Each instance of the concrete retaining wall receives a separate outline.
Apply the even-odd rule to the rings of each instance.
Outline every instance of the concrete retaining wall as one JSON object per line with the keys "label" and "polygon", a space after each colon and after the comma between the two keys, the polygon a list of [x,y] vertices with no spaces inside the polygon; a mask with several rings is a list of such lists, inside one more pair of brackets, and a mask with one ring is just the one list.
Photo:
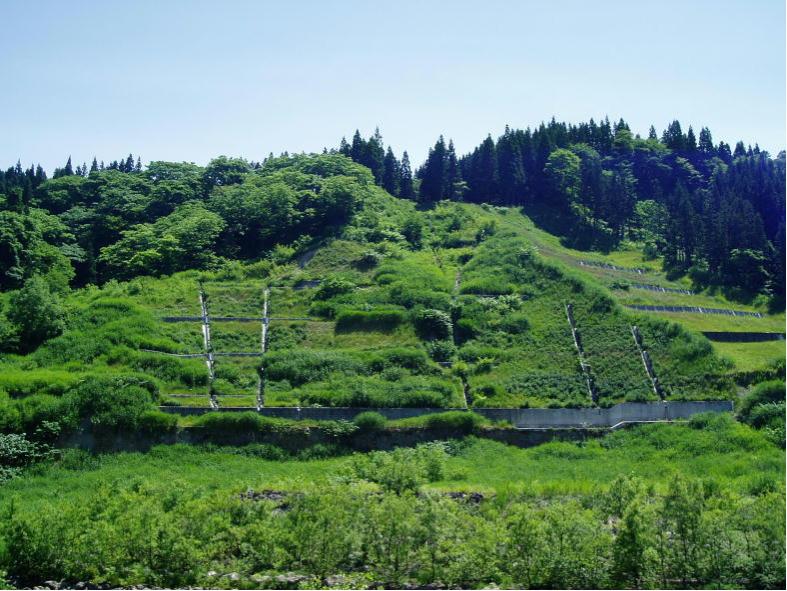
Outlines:
{"label": "concrete retaining wall", "polygon": [[785,340],[785,333],[751,332],[741,332],[737,331],[731,332],[705,331],[702,334],[711,341],[726,342],[759,342],[779,340]]}
{"label": "concrete retaining wall", "polygon": [[[93,434],[84,431],[62,437],[57,443],[57,447],[72,447],[101,452],[133,451],[144,452],[156,445],[189,444],[198,445],[208,443],[223,445],[242,446],[254,443],[265,443],[274,445],[292,453],[320,444],[338,445],[344,448],[357,451],[391,450],[397,447],[408,447],[432,441],[454,439],[465,435],[451,430],[407,428],[391,429],[369,433],[356,433],[348,437],[338,437],[319,428],[295,429],[282,432],[252,432],[210,433],[200,427],[185,427],[174,433],[157,436],[139,433],[129,434],[116,434],[97,438]],[[475,435],[518,447],[525,448],[556,440],[565,441],[577,441],[604,436],[606,429],[540,429],[520,430],[494,428],[479,430]]]}
{"label": "concrete retaining wall", "polygon": [[[706,412],[730,412],[734,409],[731,401],[718,400],[714,401],[672,401],[652,403],[622,403],[609,408],[539,409],[479,408],[471,410],[494,421],[507,421],[518,429],[571,428],[591,427],[596,428],[612,427],[620,423],[663,421],[687,418],[695,414]],[[257,412],[265,416],[297,420],[301,419],[322,420],[351,420],[362,412],[373,411],[393,420],[462,409],[425,408],[381,408],[279,407],[265,407]],[[162,411],[185,415],[198,415],[212,411],[208,408],[182,407],[161,407]],[[255,411],[248,407],[220,407],[218,412]]]}

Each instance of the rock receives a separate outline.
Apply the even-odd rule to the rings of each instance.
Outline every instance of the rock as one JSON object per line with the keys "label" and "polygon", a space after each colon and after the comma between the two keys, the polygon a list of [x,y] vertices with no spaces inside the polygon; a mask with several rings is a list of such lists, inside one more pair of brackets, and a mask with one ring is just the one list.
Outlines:
{"label": "rock", "polygon": [[218,576],[218,575],[217,571],[213,570],[211,570],[206,573],[206,577],[210,577],[210,578]]}
{"label": "rock", "polygon": [[287,573],[285,574],[278,575],[274,578],[278,583],[291,584],[297,584],[307,579],[309,577],[295,573]]}
{"label": "rock", "polygon": [[61,585],[61,583],[57,581],[52,580],[48,580],[43,583],[45,588],[52,589],[60,589]]}
{"label": "rock", "polygon": [[223,577],[227,578],[232,581],[237,581],[240,579],[240,575],[236,572],[232,572],[225,575]]}

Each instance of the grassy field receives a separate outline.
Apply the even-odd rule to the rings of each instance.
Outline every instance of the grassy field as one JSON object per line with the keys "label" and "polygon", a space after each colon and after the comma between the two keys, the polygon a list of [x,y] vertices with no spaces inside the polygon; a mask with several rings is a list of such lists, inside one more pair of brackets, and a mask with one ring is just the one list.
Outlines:
{"label": "grassy field", "polygon": [[[635,475],[662,492],[676,475],[702,479],[719,487],[746,494],[765,478],[782,487],[785,473],[784,451],[769,443],[762,434],[723,416],[707,423],[698,420],[688,424],[646,425],[613,433],[600,440],[591,440],[583,443],[553,442],[525,450],[492,441],[472,438],[446,460],[445,478],[428,484],[427,488],[449,491],[478,491],[492,494],[518,491],[539,497],[589,494],[606,488],[619,475]],[[0,487],[0,503],[14,502],[26,512],[47,503],[62,502],[82,496],[102,485],[112,487],[143,486],[153,494],[162,495],[174,485],[188,486],[196,496],[221,491],[230,495],[250,489],[301,490],[304,486],[329,482],[352,460],[349,456],[312,460],[269,461],[238,452],[240,448],[203,448],[184,445],[158,446],[147,453],[120,453],[87,458],[75,465],[70,461],[39,469]]]}

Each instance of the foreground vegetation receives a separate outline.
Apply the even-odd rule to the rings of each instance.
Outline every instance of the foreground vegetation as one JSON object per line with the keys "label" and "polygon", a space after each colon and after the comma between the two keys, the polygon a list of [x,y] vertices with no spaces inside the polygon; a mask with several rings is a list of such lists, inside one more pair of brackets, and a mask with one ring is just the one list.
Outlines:
{"label": "foreground vegetation", "polygon": [[525,451],[482,440],[430,444],[416,448],[322,459],[267,459],[272,450],[253,446],[241,448],[158,447],[147,454],[88,455],[74,450],[33,469],[0,489],[0,567],[14,584],[36,584],[48,579],[122,585],[241,587],[361,587],[439,584],[454,587],[608,587],[612,586],[679,587],[728,586],[777,589],[784,583],[784,453],[755,431],[724,416],[699,417],[684,425],[648,425],[582,444],[554,442]]}

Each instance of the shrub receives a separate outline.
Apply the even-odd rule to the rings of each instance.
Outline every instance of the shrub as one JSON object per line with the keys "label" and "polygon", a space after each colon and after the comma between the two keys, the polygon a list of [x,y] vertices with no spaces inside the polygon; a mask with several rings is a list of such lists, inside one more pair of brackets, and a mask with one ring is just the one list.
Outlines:
{"label": "shrub", "polygon": [[459,411],[450,411],[443,413],[428,415],[425,420],[425,427],[432,429],[441,429],[463,434],[469,434],[475,432],[488,422],[484,417],[473,412]]}
{"label": "shrub", "polygon": [[515,313],[504,316],[500,324],[500,328],[506,332],[513,334],[520,334],[528,331],[530,327],[530,323],[528,319],[524,314],[518,313]]}
{"label": "shrub", "polygon": [[65,327],[65,313],[58,296],[50,290],[48,283],[41,277],[35,276],[28,280],[23,288],[10,296],[10,306],[6,314],[9,321],[16,331],[19,339],[19,347],[22,352],[32,351],[45,341],[60,334]]}
{"label": "shrub", "polygon": [[141,416],[147,411],[152,410],[153,395],[144,380],[134,376],[117,376],[115,377],[92,377],[86,379],[68,392],[64,398],[66,424],[73,427],[82,419],[88,419],[92,430],[96,432],[115,432],[123,430],[137,430]]}
{"label": "shrub", "polygon": [[55,422],[66,423],[67,419],[64,416],[64,401],[57,397],[46,395],[37,395],[16,401],[14,405],[15,409],[18,414],[18,422],[19,430],[27,432],[33,432],[39,427],[46,422]]}
{"label": "shrub", "polygon": [[78,381],[80,376],[72,372],[46,369],[23,370],[12,368],[4,369],[0,374],[0,388],[7,392],[11,397],[18,398],[39,394],[62,395]]}
{"label": "shrub", "polygon": [[403,312],[398,310],[375,310],[369,311],[353,310],[340,312],[337,317],[336,324],[336,332],[366,331],[375,331],[386,332],[391,331],[404,322],[405,316]]}
{"label": "shrub", "polygon": [[357,428],[362,432],[366,433],[380,431],[384,429],[387,423],[387,419],[379,413],[371,411],[358,414],[353,421]]}
{"label": "shrub", "polygon": [[745,422],[749,422],[752,411],[758,405],[767,403],[784,402],[785,398],[785,382],[777,380],[772,380],[757,384],[743,399],[740,405],[738,412],[740,419]]}
{"label": "shrub", "polygon": [[773,402],[759,404],[750,411],[748,423],[757,428],[761,428],[767,426],[776,426],[784,422],[785,410],[785,401]]}
{"label": "shrub", "polygon": [[438,341],[432,341],[427,344],[427,350],[430,356],[434,361],[441,362],[446,362],[451,360],[456,353],[456,346],[451,341],[445,340],[440,340]]}
{"label": "shrub", "polygon": [[460,318],[456,323],[456,336],[461,343],[469,340],[480,334],[482,329],[478,321],[472,318]]}
{"label": "shrub", "polygon": [[318,301],[314,301],[309,308],[309,314],[315,316],[327,319],[335,319],[337,312],[337,306],[334,302]]}
{"label": "shrub", "polygon": [[416,373],[426,372],[429,368],[428,357],[425,351],[419,348],[411,348],[398,347],[382,350],[378,355],[383,367],[376,367],[372,362],[372,368],[376,371],[380,371],[385,367],[395,366],[404,368]]}
{"label": "shrub", "polygon": [[422,221],[417,216],[413,216],[404,221],[401,233],[413,248],[420,248],[422,242],[423,228]]}
{"label": "shrub", "polygon": [[288,459],[289,455],[285,450],[275,445],[264,443],[252,443],[236,448],[231,451],[239,455],[249,456],[271,461],[283,461]]}
{"label": "shrub", "polygon": [[286,380],[295,387],[311,382],[315,382],[326,378],[329,374],[337,372],[349,375],[359,374],[365,371],[364,365],[353,356],[343,353],[324,351],[316,351],[301,349],[282,351],[274,351],[267,356],[265,365],[267,377],[272,380]]}
{"label": "shrub", "polygon": [[423,288],[416,288],[401,282],[395,282],[390,285],[389,294],[391,302],[409,309],[418,306],[423,306],[427,308],[442,309],[448,309],[451,301],[450,295],[446,293]]}
{"label": "shrub", "polygon": [[364,455],[354,455],[350,463],[345,470],[345,478],[352,480],[358,479],[379,484],[385,490],[400,495],[405,493],[417,491],[422,484],[442,479],[444,472],[444,464],[448,457],[445,443],[420,444],[417,448],[399,448],[391,452],[374,452]]}
{"label": "shrub", "polygon": [[442,311],[433,309],[425,309],[417,312],[414,318],[414,324],[419,337],[425,340],[439,340],[452,338],[452,325],[450,316],[446,313]]}
{"label": "shrub", "polygon": [[314,298],[320,300],[326,300],[342,294],[349,293],[355,288],[355,284],[350,281],[336,277],[329,277],[320,284],[320,286],[315,293]]}
{"label": "shrub", "polygon": [[360,269],[367,270],[376,267],[380,263],[383,258],[381,254],[375,251],[368,251],[363,253],[360,258],[356,260],[355,265]]}
{"label": "shrub", "polygon": [[28,440],[25,434],[0,434],[0,467],[14,467],[18,468],[25,467],[50,456],[51,452],[49,446],[44,445]]}
{"label": "shrub", "polygon": [[195,426],[203,428],[206,433],[212,436],[224,436],[242,433],[261,433],[272,429],[276,422],[253,411],[247,412],[213,412],[204,414],[198,417],[194,424]]}
{"label": "shrub", "polygon": [[162,435],[172,433],[176,431],[178,422],[177,416],[157,410],[148,410],[141,414],[138,421],[138,426],[139,430],[145,433]]}

